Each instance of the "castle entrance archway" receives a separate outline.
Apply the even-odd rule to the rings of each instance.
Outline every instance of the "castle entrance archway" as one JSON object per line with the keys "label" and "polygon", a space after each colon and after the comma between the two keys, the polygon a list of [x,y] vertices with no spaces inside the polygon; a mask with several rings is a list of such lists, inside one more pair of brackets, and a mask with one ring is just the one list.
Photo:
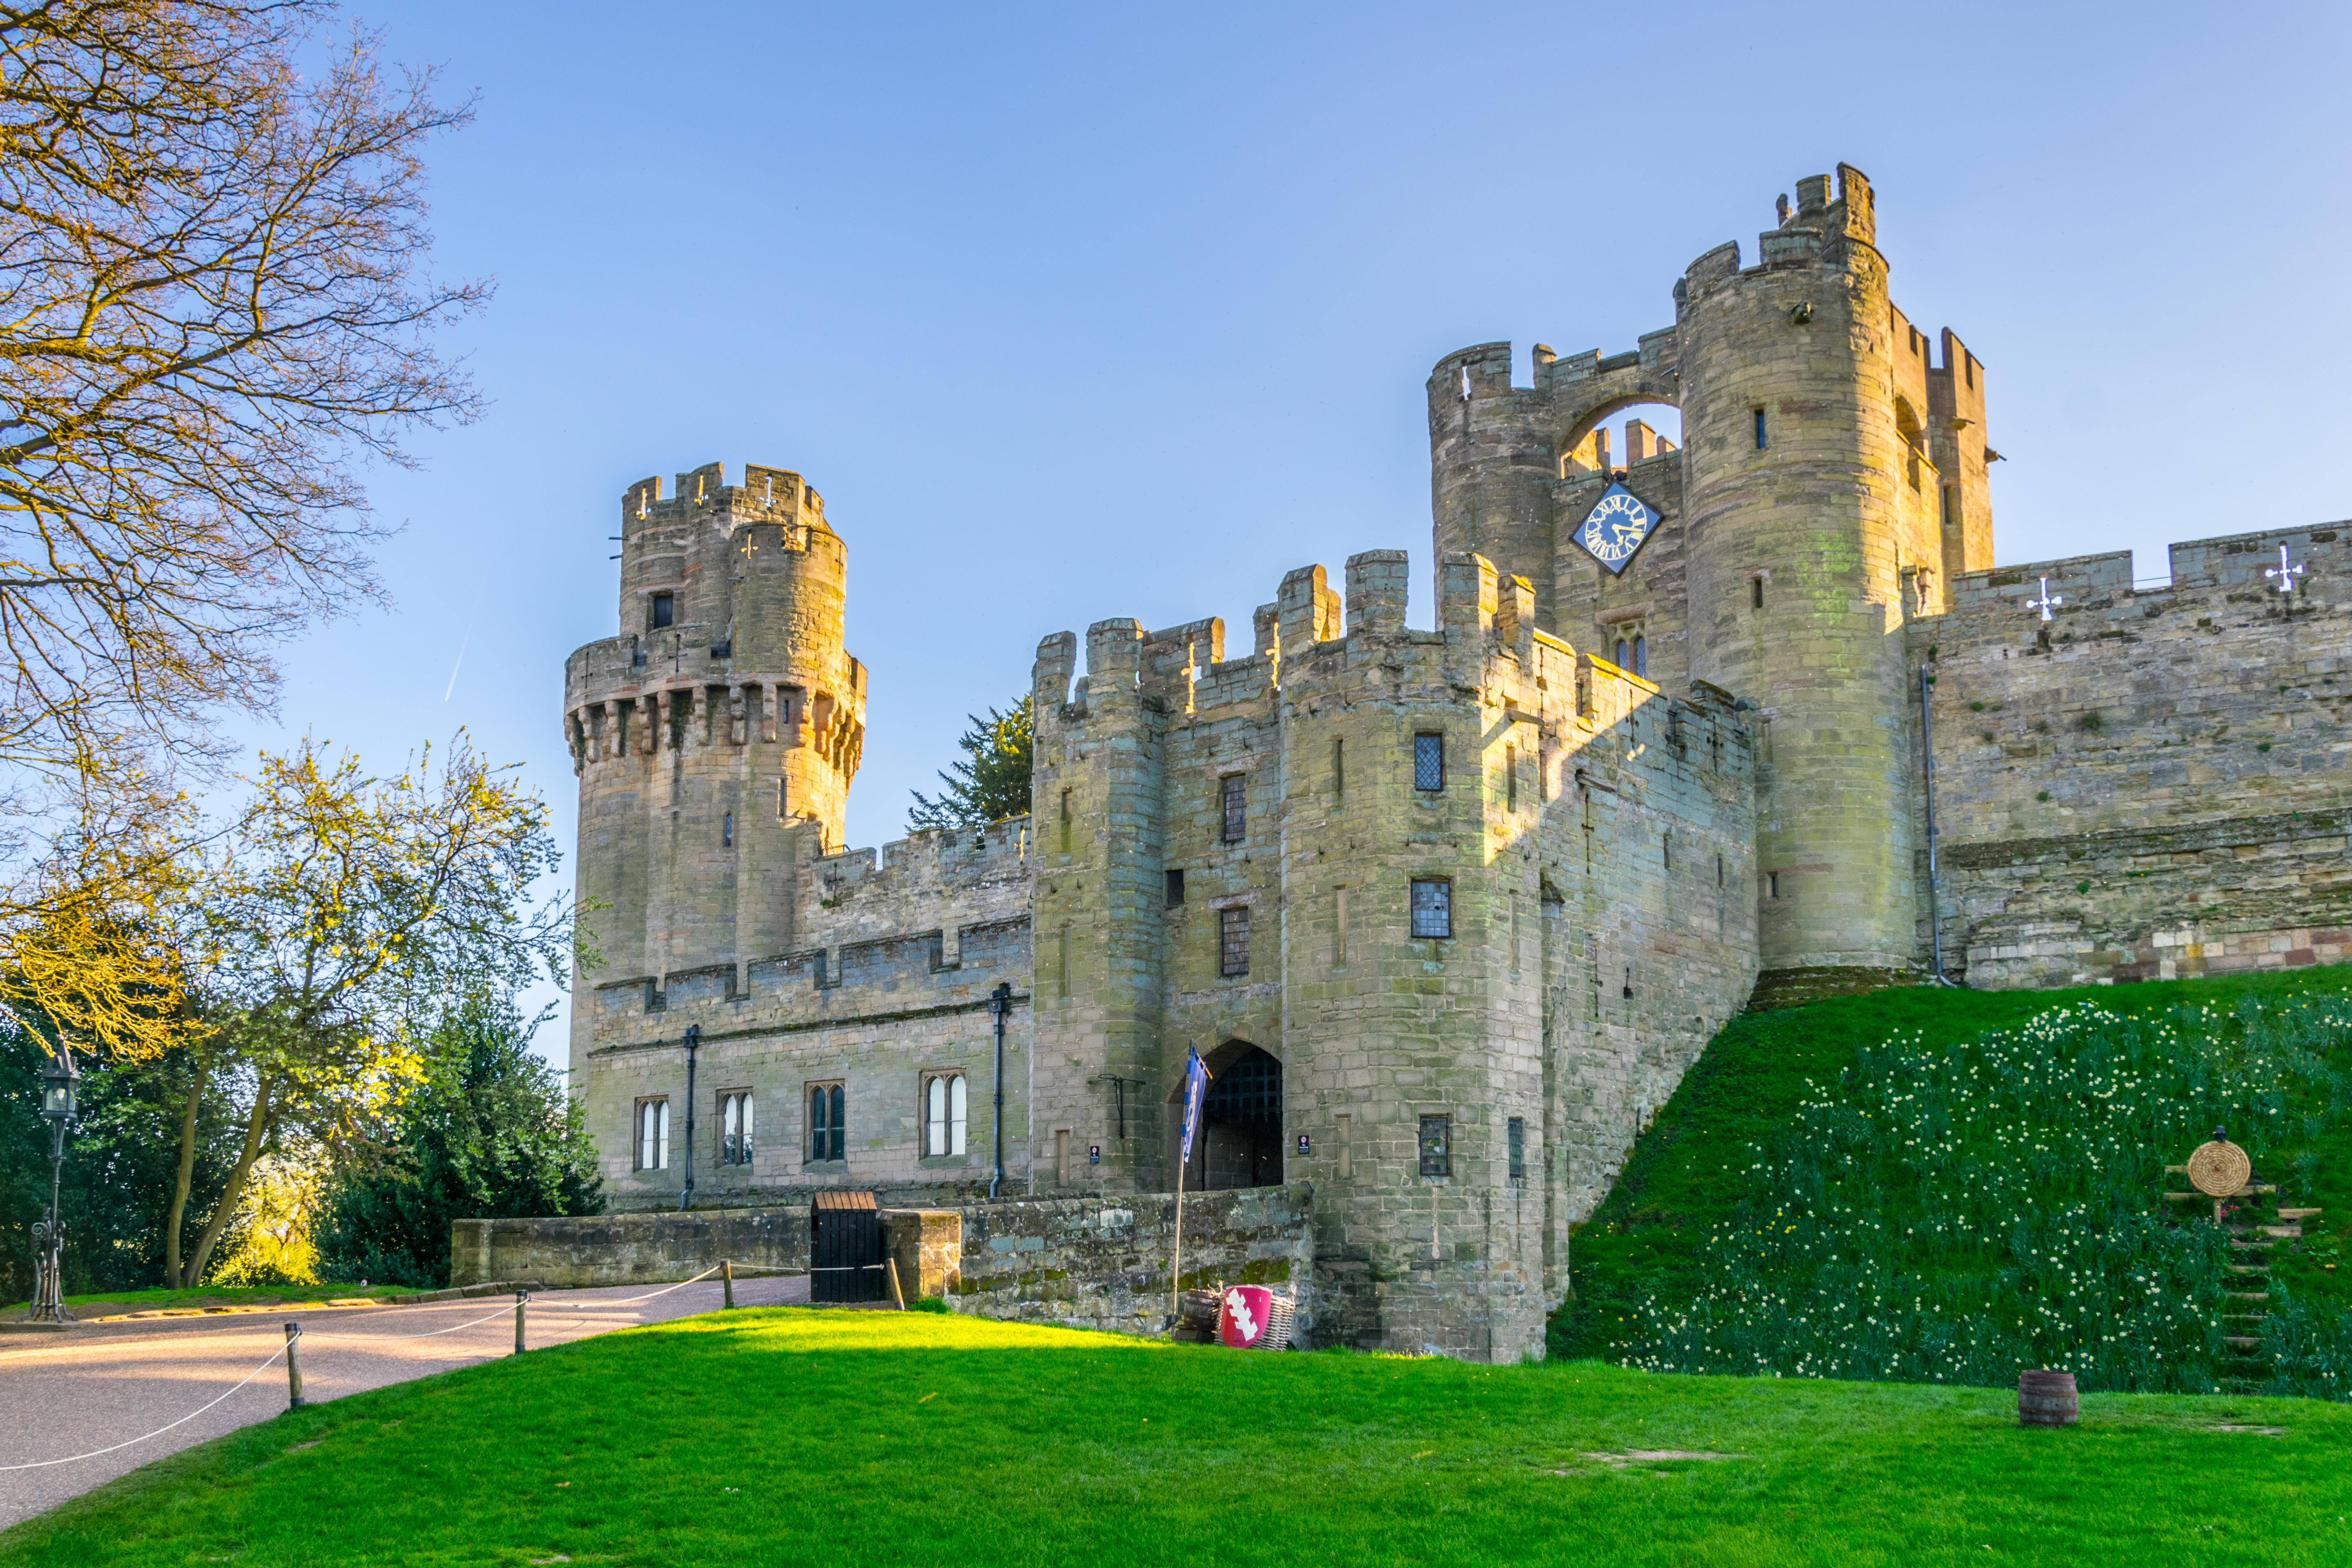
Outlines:
{"label": "castle entrance archway", "polygon": [[1283,1182],[1283,1069],[1280,1060],[1248,1042],[1229,1041],[1209,1058],[1213,1077],[1203,1108],[1202,1148],[1199,1151],[1201,1184],[1209,1190],[1279,1184]]}

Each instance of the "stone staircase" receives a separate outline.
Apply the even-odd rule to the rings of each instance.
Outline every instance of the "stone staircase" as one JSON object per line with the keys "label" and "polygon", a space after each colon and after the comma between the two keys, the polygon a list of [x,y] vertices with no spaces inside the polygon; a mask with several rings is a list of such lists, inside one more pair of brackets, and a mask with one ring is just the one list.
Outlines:
{"label": "stone staircase", "polygon": [[[2282,1246],[2294,1247],[2304,1238],[2303,1220],[2321,1214],[2320,1208],[2278,1206],[2276,1184],[2251,1178],[2233,1195],[2218,1201],[2198,1191],[2165,1191],[2162,1195],[2167,1205],[2213,1204],[2213,1221],[2227,1232],[2232,1260],[2227,1267],[2236,1287],[2227,1292],[2221,1319],[2228,1352],[2221,1368],[2222,1387],[2232,1393],[2255,1393],[2269,1383],[2272,1370],[2260,1331],[2271,1297],[2268,1286],[2272,1253]],[[2186,1175],[2186,1165],[2166,1165],[2166,1175]]]}

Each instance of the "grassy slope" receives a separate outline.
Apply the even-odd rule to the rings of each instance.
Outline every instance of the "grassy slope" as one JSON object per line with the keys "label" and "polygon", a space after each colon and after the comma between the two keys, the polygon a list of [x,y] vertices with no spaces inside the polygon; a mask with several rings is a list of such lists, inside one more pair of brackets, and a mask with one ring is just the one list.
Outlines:
{"label": "grassy slope", "polygon": [[[2352,965],[2257,976],[2063,990],[1986,992],[1912,988],[1818,1002],[1798,1008],[1742,1015],[1726,1026],[1638,1144],[1614,1192],[1576,1236],[1572,1258],[1573,1300],[1553,1321],[1551,1341],[1555,1354],[1601,1355],[1623,1331],[1634,1303],[1657,1288],[1675,1300],[1695,1289],[1694,1256],[1713,1225],[1729,1215],[1738,1193],[1733,1173],[1748,1165],[1751,1143],[1769,1147],[1803,1093],[1805,1080],[1832,1083],[1853,1063],[1857,1047],[1878,1046],[1900,1031],[1925,1030],[1929,1043],[1962,1041],[2087,997],[2112,1010],[2137,1014],[2191,1001],[2228,1005],[2241,994],[2352,991]],[[2352,1272],[2326,1273],[2323,1263],[2340,1260],[2341,1237],[2352,1233],[2352,1148],[2336,1148],[2321,1165],[2310,1196],[2289,1193],[2290,1201],[2322,1205],[2328,1211],[2305,1226],[2310,1238],[2302,1255],[2282,1257],[2274,1272],[2294,1289],[2352,1300]]]}
{"label": "grassy slope", "polygon": [[[1558,1563],[1757,1564],[2204,1562],[2280,1564],[2352,1561],[2352,1409],[2306,1401],[2100,1395],[2069,1431],[2019,1429],[2011,1398],[1995,1391],[1642,1374],[1586,1363],[1498,1368],[1349,1354],[1259,1355],[928,1315],[785,1309],[714,1315],[599,1338],[307,1408],[160,1463],[0,1536],[0,1565],[386,1564],[790,1562],[1275,1563]],[[1609,1467],[1588,1454],[1682,1448],[1741,1456],[1734,1460]]]}

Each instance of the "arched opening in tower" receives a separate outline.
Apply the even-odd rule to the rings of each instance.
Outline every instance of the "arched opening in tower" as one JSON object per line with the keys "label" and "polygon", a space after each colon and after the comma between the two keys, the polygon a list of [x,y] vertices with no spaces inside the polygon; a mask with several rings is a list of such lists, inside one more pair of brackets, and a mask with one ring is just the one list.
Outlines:
{"label": "arched opening in tower", "polygon": [[1277,1185],[1283,1182],[1283,1069],[1280,1061],[1262,1049],[1241,1042],[1227,1042],[1244,1048],[1218,1070],[1204,1101],[1202,1184],[1210,1189]]}
{"label": "arched opening in tower", "polygon": [[1679,450],[1682,436],[1681,411],[1668,403],[1642,402],[1615,406],[1564,433],[1558,459],[1559,478],[1625,469]]}

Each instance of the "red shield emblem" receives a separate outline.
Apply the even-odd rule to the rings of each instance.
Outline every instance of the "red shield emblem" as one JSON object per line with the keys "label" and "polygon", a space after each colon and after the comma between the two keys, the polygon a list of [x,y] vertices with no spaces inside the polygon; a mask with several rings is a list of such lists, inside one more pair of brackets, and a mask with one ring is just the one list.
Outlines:
{"label": "red shield emblem", "polygon": [[1263,1287],[1234,1286],[1224,1289],[1220,1302],[1219,1332],[1223,1344],[1235,1348],[1255,1347],[1267,1332],[1274,1314],[1274,1292]]}

